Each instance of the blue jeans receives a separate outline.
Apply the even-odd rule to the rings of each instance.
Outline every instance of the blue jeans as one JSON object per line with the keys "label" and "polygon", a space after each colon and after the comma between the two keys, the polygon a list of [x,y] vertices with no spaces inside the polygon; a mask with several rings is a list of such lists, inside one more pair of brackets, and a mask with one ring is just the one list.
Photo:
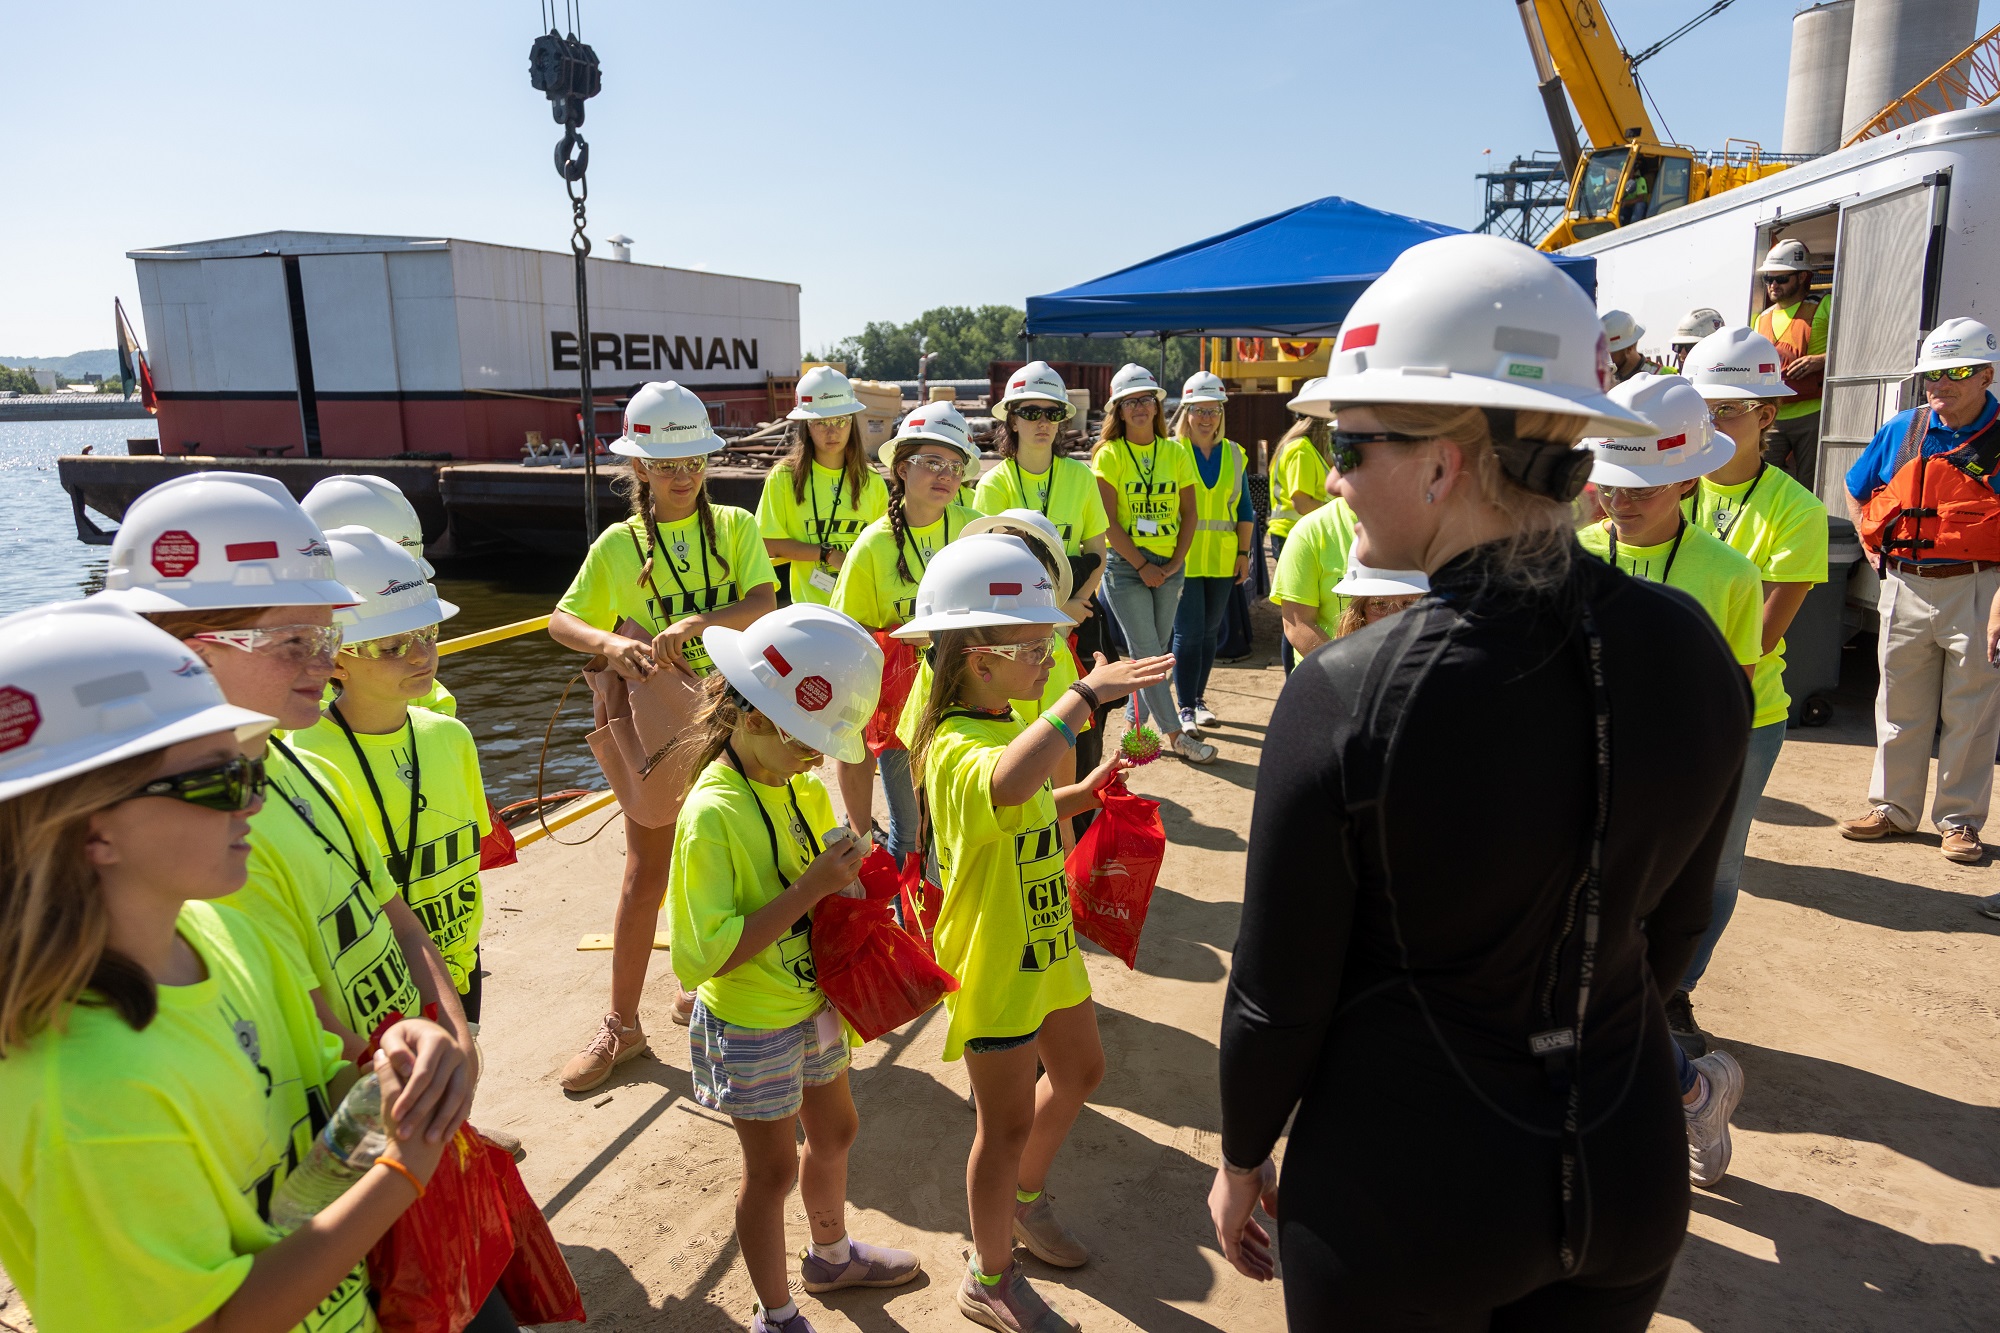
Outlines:
{"label": "blue jeans", "polygon": [[1176,661],[1174,673],[1176,689],[1181,708],[1191,708],[1203,698],[1215,659],[1235,582],[1232,577],[1186,577],[1173,627],[1172,648]]}
{"label": "blue jeans", "polygon": [[[1130,656],[1138,660],[1169,652],[1184,580],[1183,573],[1171,575],[1157,588],[1148,587],[1134,566],[1114,552],[1110,556],[1099,599],[1107,604],[1122,633]],[[1163,683],[1148,687],[1133,697],[1137,721],[1144,723],[1150,714],[1163,736],[1180,732],[1178,712],[1173,702],[1171,687]]]}
{"label": "blue jeans", "polygon": [[900,749],[884,750],[878,758],[878,768],[887,806],[889,849],[899,865],[908,854],[916,849],[919,819],[917,799],[914,790],[909,751]]}
{"label": "blue jeans", "polygon": [[1751,730],[1737,803],[1727,834],[1714,883],[1710,925],[1698,944],[1680,988],[1692,992],[1705,971],[1736,906],[1749,829],[1758,802],[1774,768],[1784,741],[1786,722],[1782,720]]}

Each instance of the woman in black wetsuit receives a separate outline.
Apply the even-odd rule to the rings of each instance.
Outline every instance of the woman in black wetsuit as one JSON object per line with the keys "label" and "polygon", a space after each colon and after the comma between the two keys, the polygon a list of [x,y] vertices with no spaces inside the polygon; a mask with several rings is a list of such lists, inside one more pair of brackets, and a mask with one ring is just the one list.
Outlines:
{"label": "woman in black wetsuit", "polygon": [[[1360,519],[1354,557],[1371,566],[1427,570],[1433,591],[1404,614],[1323,647],[1291,675],[1269,725],[1252,826],[1243,917],[1225,1007],[1221,1047],[1224,1161],[1209,1201],[1226,1255],[1249,1276],[1272,1275],[1269,1236],[1250,1214],[1260,1198],[1277,1219],[1293,1330],[1644,1330],[1685,1233],[1688,1186],[1684,1117],[1660,997],[1673,991],[1703,930],[1749,731],[1749,691],[1706,615],[1691,599],[1576,556],[1568,504],[1590,467],[1580,436],[1640,434],[1644,422],[1602,396],[1610,371],[1589,299],[1543,256],[1499,238],[1456,235],[1410,249],[1352,308],[1322,394],[1338,412],[1337,489]],[[1296,1107],[1281,1183],[1268,1155]]]}

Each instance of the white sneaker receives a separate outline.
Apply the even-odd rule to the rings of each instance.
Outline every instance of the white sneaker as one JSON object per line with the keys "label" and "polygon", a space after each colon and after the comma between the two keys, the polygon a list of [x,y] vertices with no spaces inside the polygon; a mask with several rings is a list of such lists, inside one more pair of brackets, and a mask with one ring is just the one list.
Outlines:
{"label": "white sneaker", "polygon": [[1218,754],[1217,748],[1183,731],[1175,734],[1171,739],[1170,747],[1173,753],[1187,762],[1198,765],[1206,765],[1214,761]]}
{"label": "white sneaker", "polygon": [[1196,700],[1192,712],[1196,725],[1203,728],[1211,728],[1219,725],[1219,718],[1207,705],[1205,699]]}
{"label": "white sneaker", "polygon": [[1199,737],[1199,726],[1194,709],[1187,707],[1182,707],[1179,711],[1178,715],[1183,733],[1195,737]]}
{"label": "white sneaker", "polygon": [[1744,1076],[1739,1064],[1726,1051],[1714,1050],[1692,1061],[1695,1068],[1707,1081],[1709,1092],[1708,1101],[1700,1111],[1686,1114],[1690,1175],[1691,1183],[1704,1188],[1712,1187],[1726,1176],[1732,1153],[1729,1121],[1740,1102],[1744,1087]]}

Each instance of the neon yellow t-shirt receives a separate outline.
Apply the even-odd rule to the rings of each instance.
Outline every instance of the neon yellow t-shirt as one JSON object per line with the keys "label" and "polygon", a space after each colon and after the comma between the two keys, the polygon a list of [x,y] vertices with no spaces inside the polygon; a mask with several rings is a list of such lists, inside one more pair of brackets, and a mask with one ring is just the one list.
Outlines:
{"label": "neon yellow t-shirt", "polygon": [[[409,884],[400,891],[443,956],[457,992],[468,992],[483,920],[483,895],[479,877],[480,843],[491,827],[475,741],[467,728],[458,721],[412,705],[407,726],[390,735],[354,735],[376,782],[372,790],[345,733],[331,716],[290,738],[299,750],[312,752],[339,770],[359,800],[359,809],[371,835],[388,854],[392,878],[401,879],[394,847],[410,858]],[[413,854],[410,849],[411,757],[412,725],[417,749],[414,773],[419,784],[418,836]],[[378,790],[387,809],[387,825],[372,793]]]}
{"label": "neon yellow t-shirt", "polygon": [[[1704,477],[1696,495],[1683,502],[1683,511],[1696,526],[1716,534],[1756,565],[1763,583],[1824,583],[1828,577],[1828,513],[1820,499],[1781,469],[1765,465],[1758,479],[1730,486],[1717,486]],[[1754,728],[1788,720],[1791,700],[1783,685],[1785,643],[1782,638],[1772,651],[1759,659],[1753,682]]]}
{"label": "neon yellow t-shirt", "polygon": [[1330,639],[1335,637],[1339,616],[1349,600],[1331,591],[1344,577],[1356,531],[1356,518],[1344,499],[1338,498],[1298,520],[1278,560],[1269,601],[1281,607],[1287,602],[1316,607],[1315,626]]}
{"label": "neon yellow t-shirt", "polygon": [[[178,1333],[208,1318],[243,1285],[255,1255],[281,1239],[266,1219],[273,1192],[310,1149],[314,1131],[329,1115],[328,1082],[344,1067],[338,1039],[321,1029],[304,980],[254,922],[229,908],[189,901],[178,914],[177,931],[201,958],[208,976],[196,984],[157,988],[158,1014],[143,1031],[134,1031],[111,1008],[79,1004],[70,1011],[66,1033],[48,1029],[0,1062],[0,1261],[46,1333]],[[358,1264],[295,1330],[304,1333],[368,1333],[379,1328],[368,1301],[366,1267]]]}
{"label": "neon yellow t-shirt", "polygon": [[1292,505],[1291,498],[1297,492],[1324,501],[1329,466],[1309,437],[1302,435],[1288,441],[1270,467],[1271,514],[1266,527],[1270,533],[1287,539],[1302,517]]}
{"label": "neon yellow t-shirt", "polygon": [[[1057,631],[1057,652],[1050,665],[1050,673],[1039,699],[1013,700],[1031,723],[1060,700],[1071,684],[1080,678],[1078,657],[1068,645],[1066,632]],[[903,710],[897,721],[896,734],[907,749],[912,743],[924,708],[927,704],[933,682],[933,673],[929,662],[920,654],[918,658],[918,671]]]}
{"label": "neon yellow t-shirt", "polygon": [[[842,471],[825,467],[813,461],[804,501],[796,499],[791,464],[778,464],[768,475],[756,513],[759,531],[763,538],[798,541],[816,546],[827,545],[844,551],[851,548],[863,527],[886,513],[888,491],[882,478],[873,468],[864,468],[858,506]],[[832,590],[814,586],[812,576],[822,568],[817,561],[789,561],[789,585],[794,603],[829,604]],[[827,583],[831,583],[835,571],[826,571]]]}
{"label": "neon yellow t-shirt", "polygon": [[[1665,583],[1690,595],[1710,614],[1738,665],[1754,665],[1761,656],[1761,584],[1753,563],[1702,529],[1687,524],[1677,553],[1673,541],[1645,547],[1631,547],[1620,541],[1617,548],[1617,567],[1636,578]],[[1610,535],[1606,522],[1595,522],[1578,531],[1579,540],[1585,550],[1602,561],[1609,557]]]}
{"label": "neon yellow t-shirt", "polygon": [[906,531],[904,554],[912,579],[904,579],[897,568],[898,552],[891,521],[886,515],[865,527],[845,559],[830,604],[872,631],[897,628],[914,616],[916,592],[926,566],[937,550],[964,534],[965,526],[980,516],[974,510],[950,503],[936,523]]}
{"label": "neon yellow t-shirt", "polygon": [[398,893],[380,849],[363,818],[364,807],[339,771],[315,754],[291,750],[319,787],[319,791],[284,753],[288,743],[273,740],[265,757],[269,787],[264,808],[250,820],[250,853],[246,886],[222,901],[240,909],[266,930],[289,966],[323,994],[343,1023],[365,1039],[391,1009],[414,1018],[423,1007],[408,961],[382,908]]}
{"label": "neon yellow t-shirt", "polygon": [[[776,575],[753,515],[738,506],[711,505],[717,535],[713,550],[705,539],[698,511],[680,522],[659,524],[651,581],[642,578],[644,535],[638,520],[628,519],[600,533],[558,606],[596,628],[612,632],[627,616],[655,635],[687,616],[729,607],[766,585],[775,587]],[[713,666],[699,636],[685,646],[686,659],[697,675],[705,675]]]}
{"label": "neon yellow t-shirt", "polygon": [[1024,805],[995,808],[990,782],[1003,751],[1025,726],[1016,716],[1003,720],[974,717],[955,710],[941,722],[926,758],[926,789],[935,830],[943,899],[933,936],[939,963],[962,983],[944,998],[949,1017],[943,1058],[958,1059],[968,1038],[1021,1036],[1035,1031],[1049,1013],[1081,1003],[1092,991],[1076,938],[1053,797],[1046,782]]}
{"label": "neon yellow t-shirt", "polygon": [[[678,818],[667,895],[673,968],[683,987],[696,991],[707,1009],[726,1022],[758,1030],[783,1029],[811,1018],[826,1002],[816,983],[808,916],[802,916],[784,936],[729,972],[717,973],[741,940],[745,919],[785,891],[778,875],[795,882],[819,852],[825,834],[837,825],[825,786],[811,773],[792,778],[787,789],[752,782],[722,759],[710,764],[692,785]],[[770,850],[775,835],[779,863],[774,866]],[[757,809],[760,804],[770,820],[769,833]]]}
{"label": "neon yellow t-shirt", "polygon": [[1103,534],[1109,527],[1095,473],[1080,460],[1055,456],[1048,470],[1040,474],[1024,471],[1016,459],[1002,460],[979,481],[974,506],[981,514],[992,515],[1014,508],[1036,509],[1057,525],[1067,555],[1081,555],[1084,542]]}
{"label": "neon yellow t-shirt", "polygon": [[1190,448],[1176,438],[1161,438],[1146,446],[1136,446],[1125,440],[1106,441],[1096,449],[1091,468],[1098,478],[1111,486],[1117,497],[1116,513],[1111,516],[1142,551],[1171,558],[1177,544],[1180,525],[1180,491],[1198,485],[1198,474]]}

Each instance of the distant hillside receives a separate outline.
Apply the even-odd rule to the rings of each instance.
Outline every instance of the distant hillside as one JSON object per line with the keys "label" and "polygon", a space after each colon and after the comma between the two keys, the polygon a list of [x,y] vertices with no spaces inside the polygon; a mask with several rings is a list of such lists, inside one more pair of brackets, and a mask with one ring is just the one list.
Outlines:
{"label": "distant hillside", "polygon": [[79,381],[87,374],[93,373],[113,378],[118,372],[116,349],[107,348],[80,352],[63,356],[31,357],[12,357],[0,356],[0,365],[17,369],[32,368],[51,370],[64,377]]}

